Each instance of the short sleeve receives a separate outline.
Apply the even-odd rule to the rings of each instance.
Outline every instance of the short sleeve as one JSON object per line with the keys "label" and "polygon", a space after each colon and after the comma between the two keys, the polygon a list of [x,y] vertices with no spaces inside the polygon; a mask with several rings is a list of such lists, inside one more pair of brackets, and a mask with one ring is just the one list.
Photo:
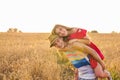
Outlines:
{"label": "short sleeve", "polygon": [[81,39],[85,37],[86,37],[87,30],[79,28],[78,29],[75,33],[72,33],[69,37],[69,39]]}

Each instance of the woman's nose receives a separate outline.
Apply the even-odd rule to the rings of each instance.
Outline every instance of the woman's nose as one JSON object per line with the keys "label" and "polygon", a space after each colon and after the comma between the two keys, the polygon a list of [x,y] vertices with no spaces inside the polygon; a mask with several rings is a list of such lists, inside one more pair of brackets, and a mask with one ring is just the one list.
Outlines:
{"label": "woman's nose", "polygon": [[61,31],[61,35],[63,35],[65,33]]}

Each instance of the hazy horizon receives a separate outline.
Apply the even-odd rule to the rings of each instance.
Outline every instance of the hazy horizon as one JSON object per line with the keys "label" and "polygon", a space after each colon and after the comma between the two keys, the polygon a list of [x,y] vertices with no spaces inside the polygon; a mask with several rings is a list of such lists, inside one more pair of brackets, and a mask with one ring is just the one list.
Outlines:
{"label": "hazy horizon", "polygon": [[50,32],[56,23],[57,24],[61,24],[66,26],[77,27],[83,28],[88,30],[89,31],[96,30],[100,33],[111,33],[112,31],[119,32],[120,32],[120,4],[119,6],[120,2],[119,0],[78,0],[43,0],[45,1],[37,0],[18,0],[20,1],[14,0],[0,0],[0,11],[1,9],[0,18],[0,32],[5,32],[10,28],[17,28],[17,29],[22,31],[23,32]]}
{"label": "hazy horizon", "polygon": [[[38,31],[23,31],[17,28],[16,27],[17,30],[22,32],[23,33],[50,33],[51,31],[46,32],[44,31],[40,31],[42,32]],[[100,32],[97,30],[87,30],[88,32],[97,31],[99,33],[115,33],[113,32],[118,33],[120,33],[120,30],[119,32],[117,31],[105,32]],[[2,33],[7,32],[8,32],[8,31],[10,28],[15,29],[15,26],[14,28],[12,27],[8,28],[7,30],[1,31],[0,32],[4,32]]]}

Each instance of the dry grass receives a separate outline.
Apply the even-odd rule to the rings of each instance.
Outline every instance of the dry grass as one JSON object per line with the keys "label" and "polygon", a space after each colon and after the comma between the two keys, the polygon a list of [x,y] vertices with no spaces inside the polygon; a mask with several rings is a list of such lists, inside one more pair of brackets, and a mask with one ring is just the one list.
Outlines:
{"label": "dry grass", "polygon": [[[56,53],[57,53],[55,48],[50,49],[49,46],[49,42],[47,39],[47,38],[49,34],[45,33],[16,33],[18,34],[10,33],[0,33],[0,80],[4,79],[2,80],[73,80],[73,72],[71,68],[70,69],[68,68],[72,66],[65,67],[64,65],[57,64],[58,62],[58,58],[57,60]],[[91,37],[94,43],[96,43],[103,52],[106,58],[105,57],[105,62],[108,70],[111,72],[114,79],[112,80],[120,80],[120,70],[119,66],[120,58],[120,34],[90,34]],[[70,72],[71,72],[71,74],[67,73]]]}

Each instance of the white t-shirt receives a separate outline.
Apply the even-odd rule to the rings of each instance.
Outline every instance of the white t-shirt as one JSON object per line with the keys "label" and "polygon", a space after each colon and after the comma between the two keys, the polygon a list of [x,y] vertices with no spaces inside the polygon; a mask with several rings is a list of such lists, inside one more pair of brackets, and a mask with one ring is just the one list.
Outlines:
{"label": "white t-shirt", "polygon": [[79,76],[78,75],[79,78],[88,79],[95,79],[96,77],[94,72],[90,65],[88,65],[78,68],[78,72]]}

